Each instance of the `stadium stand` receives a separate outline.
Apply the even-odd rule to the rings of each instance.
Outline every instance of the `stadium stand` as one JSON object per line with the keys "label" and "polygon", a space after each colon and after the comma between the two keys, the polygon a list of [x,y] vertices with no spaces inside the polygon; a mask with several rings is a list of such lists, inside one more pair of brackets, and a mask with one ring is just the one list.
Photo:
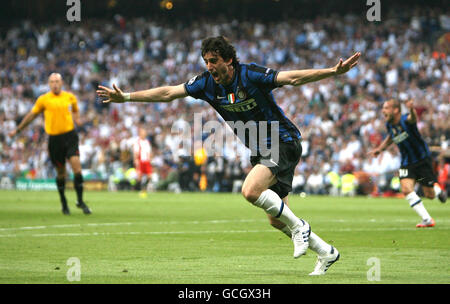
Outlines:
{"label": "stadium stand", "polygon": [[[255,62],[278,70],[333,66],[335,58],[345,58],[357,50],[363,54],[357,68],[340,78],[333,78],[295,88],[282,88],[274,91],[276,99],[287,115],[301,130],[303,138],[303,160],[297,168],[297,192],[336,193],[339,182],[330,179],[330,171],[341,176],[352,172],[358,182],[349,193],[378,195],[397,192],[395,172],[399,165],[398,149],[393,146],[376,159],[369,159],[365,154],[372,147],[380,143],[386,132],[380,109],[383,101],[390,98],[405,99],[414,98],[418,107],[420,131],[434,152],[435,159],[448,164],[450,159],[450,70],[449,65],[450,17],[438,8],[419,9],[412,6],[403,10],[401,17],[391,18],[388,12],[383,17],[383,22],[367,22],[364,12],[359,16],[352,13],[328,16],[319,15],[309,18],[290,18],[279,20],[245,20],[245,15],[238,18],[187,18],[167,23],[165,19],[113,15],[108,19],[85,19],[77,23],[64,22],[54,23],[25,19],[3,26],[0,37],[0,178],[3,184],[11,187],[7,180],[55,178],[55,173],[48,158],[42,119],[37,119],[13,142],[7,135],[31,108],[38,96],[46,91],[48,75],[55,70],[63,75],[66,90],[70,90],[78,97],[84,125],[79,126],[81,159],[85,180],[110,183],[110,189],[127,189],[133,185],[133,174],[125,174],[132,166],[132,144],[140,126],[148,131],[153,150],[152,164],[155,171],[151,185],[153,190],[198,191],[236,191],[249,168],[247,151],[235,141],[226,141],[221,157],[208,157],[198,161],[194,157],[193,146],[179,144],[186,140],[193,144],[194,138],[186,138],[173,131],[176,126],[194,125],[194,113],[201,113],[203,121],[220,120],[212,109],[205,103],[189,98],[168,104],[102,104],[94,92],[98,84],[110,86],[114,83],[126,91],[144,89],[165,84],[179,84],[202,72],[204,67],[199,51],[201,40],[206,36],[225,35],[232,41],[242,62]],[[324,187],[317,187],[321,179]]]}

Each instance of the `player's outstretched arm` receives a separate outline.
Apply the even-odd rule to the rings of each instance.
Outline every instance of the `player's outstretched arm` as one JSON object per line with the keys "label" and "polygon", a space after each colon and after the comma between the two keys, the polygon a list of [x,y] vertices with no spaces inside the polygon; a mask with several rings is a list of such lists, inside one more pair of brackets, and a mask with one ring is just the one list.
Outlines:
{"label": "player's outstretched arm", "polygon": [[409,114],[407,118],[407,121],[412,124],[417,122],[417,113],[414,107],[414,103],[412,99],[411,99],[407,101],[406,102],[405,104],[409,111]]}
{"label": "player's outstretched arm", "polygon": [[279,85],[290,85],[297,86],[312,82],[318,81],[329,77],[343,74],[347,72],[352,68],[357,65],[359,59],[362,53],[358,52],[346,60],[340,59],[337,65],[331,68],[321,69],[310,69],[300,70],[284,71],[280,71],[277,76],[276,83]]}
{"label": "player's outstretched arm", "polygon": [[107,98],[102,102],[105,103],[112,102],[117,103],[121,103],[129,101],[138,102],[169,102],[173,100],[178,98],[182,98],[187,96],[184,86],[184,84],[173,86],[167,86],[155,88],[147,90],[133,92],[129,93],[125,93],[113,83],[113,89],[102,86],[99,86],[97,92],[98,96],[102,98]]}
{"label": "player's outstretched arm", "polygon": [[393,141],[390,135],[389,134],[379,146],[372,150],[367,153],[369,157],[377,157],[380,153],[388,148],[393,142]]}

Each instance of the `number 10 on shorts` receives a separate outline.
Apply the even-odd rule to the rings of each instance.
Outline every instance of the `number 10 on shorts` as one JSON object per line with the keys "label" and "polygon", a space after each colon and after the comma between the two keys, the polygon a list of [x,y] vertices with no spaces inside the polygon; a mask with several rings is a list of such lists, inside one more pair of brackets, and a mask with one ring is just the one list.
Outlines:
{"label": "number 10 on shorts", "polygon": [[408,169],[399,169],[399,177],[407,177],[408,175]]}

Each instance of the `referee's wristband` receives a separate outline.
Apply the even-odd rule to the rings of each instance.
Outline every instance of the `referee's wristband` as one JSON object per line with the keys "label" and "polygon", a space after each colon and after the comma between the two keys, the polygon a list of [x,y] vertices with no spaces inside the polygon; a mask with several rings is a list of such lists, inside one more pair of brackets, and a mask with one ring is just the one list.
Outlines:
{"label": "referee's wristband", "polygon": [[124,101],[130,101],[131,99],[131,93],[125,93],[123,94],[124,98]]}

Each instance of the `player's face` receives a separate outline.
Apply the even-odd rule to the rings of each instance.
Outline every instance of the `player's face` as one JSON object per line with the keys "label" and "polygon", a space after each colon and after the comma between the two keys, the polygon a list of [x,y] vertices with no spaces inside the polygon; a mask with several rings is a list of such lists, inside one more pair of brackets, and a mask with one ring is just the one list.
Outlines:
{"label": "player's face", "polygon": [[395,113],[396,112],[391,102],[386,102],[383,104],[382,113],[385,118],[387,122],[391,123],[394,121]]}
{"label": "player's face", "polygon": [[61,76],[58,74],[52,74],[49,78],[49,85],[50,89],[54,94],[58,94],[61,92],[62,84],[63,84]]}
{"label": "player's face", "polygon": [[145,130],[144,129],[140,129],[139,131],[139,135],[141,139],[145,139],[147,135]]}
{"label": "player's face", "polygon": [[233,76],[232,59],[226,61],[219,55],[215,53],[211,52],[207,52],[203,57],[208,70],[212,76],[216,83],[224,84],[228,84],[231,80]]}

